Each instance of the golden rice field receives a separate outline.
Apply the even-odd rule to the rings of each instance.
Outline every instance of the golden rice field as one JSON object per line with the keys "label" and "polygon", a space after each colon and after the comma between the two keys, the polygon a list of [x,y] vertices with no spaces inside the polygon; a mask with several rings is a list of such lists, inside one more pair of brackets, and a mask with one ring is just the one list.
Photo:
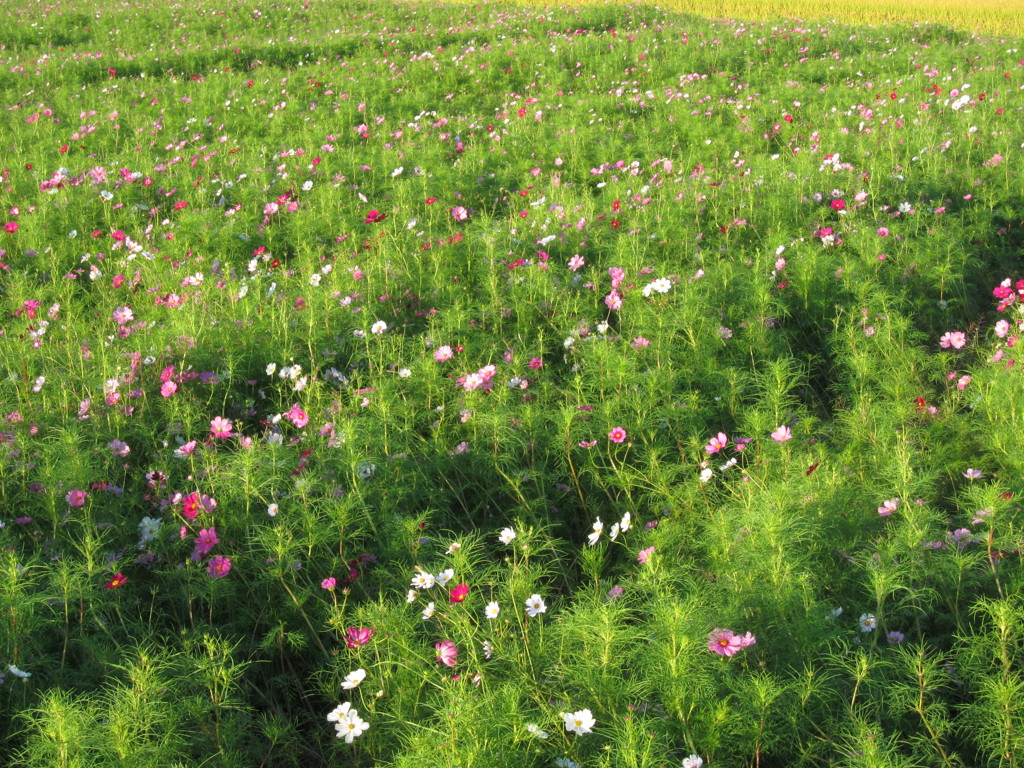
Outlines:
{"label": "golden rice field", "polygon": [[[854,2],[838,0],[664,0],[656,6],[676,11],[694,13],[713,18],[724,17],[746,19],[799,18],[820,20],[832,19],[849,23],[882,24],[895,22],[914,23],[935,23],[998,34],[1024,35],[1024,0],[904,0],[898,3],[881,0],[861,0]],[[559,5],[629,4],[622,0],[573,0]],[[510,5],[553,5],[543,0],[500,0]],[[473,0],[454,0],[458,2],[473,2]]]}

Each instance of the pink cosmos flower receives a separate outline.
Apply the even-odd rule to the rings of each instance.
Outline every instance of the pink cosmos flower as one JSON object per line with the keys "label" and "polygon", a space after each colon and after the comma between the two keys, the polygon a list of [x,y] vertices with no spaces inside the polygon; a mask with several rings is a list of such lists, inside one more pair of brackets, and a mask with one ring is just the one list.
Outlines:
{"label": "pink cosmos flower", "polygon": [[453,667],[457,661],[458,651],[453,641],[445,640],[435,644],[435,648],[438,652],[437,661],[449,667]]}
{"label": "pink cosmos flower", "polygon": [[230,438],[232,435],[232,422],[224,417],[219,416],[210,421],[211,429],[211,436],[214,438]]}
{"label": "pink cosmos flower", "polygon": [[535,357],[530,360],[528,364],[531,370],[537,370],[543,367],[543,362],[541,358]]}
{"label": "pink cosmos flower", "polygon": [[719,655],[730,657],[739,651],[752,645],[756,642],[756,638],[749,632],[742,636],[737,635],[730,630],[716,628],[709,636],[707,646],[710,651]]}
{"label": "pink cosmos flower", "polygon": [[621,309],[623,302],[623,296],[617,291],[619,290],[613,288],[611,292],[603,299],[607,307],[612,310],[617,310]]}
{"label": "pink cosmos flower", "polygon": [[434,355],[434,360],[438,362],[444,362],[450,360],[453,356],[453,350],[451,346],[443,345],[435,350]]}
{"label": "pink cosmos flower", "polygon": [[1010,327],[1009,323],[1005,320],[999,320],[995,325],[995,332],[998,338],[1004,338],[1009,333]]}
{"label": "pink cosmos flower", "polygon": [[785,425],[781,425],[770,435],[773,440],[780,443],[788,441],[793,437],[790,428]]}
{"label": "pink cosmos flower", "polygon": [[207,529],[201,529],[198,536],[195,540],[195,551],[201,557],[205,557],[219,541],[214,526]]}
{"label": "pink cosmos flower", "polygon": [[711,439],[704,449],[706,453],[710,455],[716,453],[725,448],[728,442],[728,436],[723,432],[719,432],[717,436]]}
{"label": "pink cosmos flower", "polygon": [[890,516],[898,507],[900,503],[900,498],[892,498],[894,499],[884,500],[882,506],[877,507],[878,514],[881,516]]}
{"label": "pink cosmos flower", "polygon": [[330,591],[335,589],[337,582],[336,577],[326,577],[321,583],[321,587],[326,590]]}
{"label": "pink cosmos flower", "polygon": [[232,565],[230,558],[220,555],[211,559],[207,568],[207,573],[213,578],[217,579],[222,578],[230,572]]}
{"label": "pink cosmos flower", "polygon": [[641,564],[646,564],[651,556],[655,552],[655,547],[651,546],[639,552],[637,560]]}
{"label": "pink cosmos flower", "polygon": [[163,383],[160,391],[163,398],[168,398],[175,394],[178,389],[178,385],[173,381],[168,380]]}
{"label": "pink cosmos flower", "polygon": [[67,493],[65,497],[68,504],[73,507],[82,507],[84,504],[88,495],[86,491],[78,489],[73,489]]}
{"label": "pink cosmos flower", "polygon": [[964,347],[966,343],[966,336],[963,332],[957,331],[952,331],[944,334],[939,341],[941,347],[947,349],[951,347],[958,350]]}
{"label": "pink cosmos flower", "polygon": [[889,233],[889,229],[885,227],[879,227],[876,234],[880,237],[888,237]]}
{"label": "pink cosmos flower", "polygon": [[467,209],[462,206],[455,206],[451,211],[453,218],[457,221],[466,221],[468,217],[468,213]]}
{"label": "pink cosmos flower", "polygon": [[573,257],[571,257],[568,263],[568,268],[573,271],[576,271],[585,265],[584,257],[576,253]]}
{"label": "pink cosmos flower", "polygon": [[620,427],[615,427],[608,433],[608,439],[615,443],[621,443],[625,441],[627,437],[626,431]]}
{"label": "pink cosmos flower", "polygon": [[347,630],[346,644],[348,648],[353,649],[367,644],[375,633],[375,628],[360,628],[352,627]]}
{"label": "pink cosmos flower", "polygon": [[300,407],[298,403],[295,403],[286,415],[293,423],[296,427],[301,428],[305,427],[309,421],[308,416]]}

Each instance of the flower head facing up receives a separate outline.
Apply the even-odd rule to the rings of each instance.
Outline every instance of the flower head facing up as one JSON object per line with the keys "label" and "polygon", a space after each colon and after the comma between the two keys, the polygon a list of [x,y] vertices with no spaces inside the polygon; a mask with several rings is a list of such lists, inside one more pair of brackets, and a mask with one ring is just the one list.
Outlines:
{"label": "flower head facing up", "polygon": [[609,440],[615,443],[621,443],[625,441],[627,437],[626,431],[621,427],[615,427],[608,433]]}
{"label": "flower head facing up", "polygon": [[860,630],[865,633],[873,632],[878,624],[874,615],[865,613],[860,616],[859,622]]}
{"label": "flower head facing up", "polygon": [[343,738],[348,745],[369,728],[369,724],[358,716],[358,711],[351,708],[350,703],[346,702],[331,712],[328,716],[328,721],[335,722],[336,734],[337,738]]}
{"label": "flower head facing up", "polygon": [[375,628],[361,628],[351,627],[347,629],[346,644],[349,649],[353,649],[362,646],[366,645],[375,633]]}
{"label": "flower head facing up", "polygon": [[434,644],[437,651],[437,661],[449,667],[453,667],[457,660],[458,654],[458,650],[453,641],[447,640]]}
{"label": "flower head facing up", "polygon": [[941,336],[939,341],[940,347],[947,349],[951,348],[959,350],[963,348],[966,344],[966,336],[963,332],[957,331],[952,331],[946,333]]}
{"label": "flower head facing up", "polygon": [[539,594],[533,594],[526,601],[525,605],[527,615],[532,618],[546,612],[547,606]]}
{"label": "flower head facing up", "polygon": [[126,583],[127,579],[123,574],[119,572],[108,582],[106,583],[105,588],[109,590],[110,589],[114,589]]}
{"label": "flower head facing up", "polygon": [[500,610],[499,604],[494,601],[488,603],[485,607],[485,617],[490,620],[496,619],[499,614]]}
{"label": "flower head facing up", "polygon": [[450,603],[460,603],[464,601],[469,591],[468,585],[460,584],[450,590]]}
{"label": "flower head facing up", "polygon": [[682,760],[681,768],[702,768],[704,762],[702,758],[694,754],[692,754]]}
{"label": "flower head facing up", "polygon": [[223,417],[219,416],[210,421],[211,437],[220,439],[231,438],[233,425],[231,421]]}
{"label": "flower head facing up", "polygon": [[709,636],[707,645],[709,650],[719,655],[731,657],[740,650],[744,649],[756,643],[756,638],[749,632],[742,636],[738,635],[727,629],[715,629]]}
{"label": "flower head facing up", "polygon": [[66,494],[65,498],[68,504],[73,507],[80,507],[84,505],[88,495],[86,491],[77,489],[73,489]]}
{"label": "flower head facing up", "polygon": [[596,721],[589,709],[585,709],[572,713],[562,713],[565,728],[567,732],[579,735],[583,735],[591,733]]}
{"label": "flower head facing up", "polygon": [[511,543],[516,537],[514,530],[510,527],[505,527],[501,532],[499,536],[499,541],[502,543],[507,545]]}
{"label": "flower head facing up", "polygon": [[232,565],[230,558],[221,555],[217,555],[210,560],[207,569],[208,574],[215,579],[223,578],[231,571]]}

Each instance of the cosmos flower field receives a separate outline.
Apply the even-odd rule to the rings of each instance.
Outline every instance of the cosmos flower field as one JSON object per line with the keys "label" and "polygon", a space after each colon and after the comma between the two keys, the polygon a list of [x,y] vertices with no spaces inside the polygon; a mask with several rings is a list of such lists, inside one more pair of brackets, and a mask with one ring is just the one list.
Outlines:
{"label": "cosmos flower field", "polygon": [[1024,486],[1024,361],[1016,361],[1024,318],[1024,47],[1019,39],[928,24],[849,26],[831,22],[710,20],[643,6],[535,8],[353,2],[61,2],[9,4],[0,50],[3,112],[0,207],[0,764],[20,767],[169,766],[620,767],[1014,768],[1024,762],[1024,628],[1021,496]]}

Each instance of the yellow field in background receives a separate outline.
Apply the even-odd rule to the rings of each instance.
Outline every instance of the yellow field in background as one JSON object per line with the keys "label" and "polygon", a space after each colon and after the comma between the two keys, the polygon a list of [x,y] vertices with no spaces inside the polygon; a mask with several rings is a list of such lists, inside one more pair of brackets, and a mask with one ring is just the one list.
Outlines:
{"label": "yellow field in background", "polygon": [[[815,20],[831,19],[852,23],[877,24],[895,22],[931,22],[994,34],[1024,35],[1024,0],[903,0],[896,2],[876,0],[662,0],[653,4],[663,8],[715,18],[735,18],[755,20],[768,20],[782,17]],[[508,5],[550,6],[596,4],[636,4],[618,0],[564,0],[560,2],[545,2],[541,0],[509,0]],[[475,5],[477,0],[454,0]]]}

